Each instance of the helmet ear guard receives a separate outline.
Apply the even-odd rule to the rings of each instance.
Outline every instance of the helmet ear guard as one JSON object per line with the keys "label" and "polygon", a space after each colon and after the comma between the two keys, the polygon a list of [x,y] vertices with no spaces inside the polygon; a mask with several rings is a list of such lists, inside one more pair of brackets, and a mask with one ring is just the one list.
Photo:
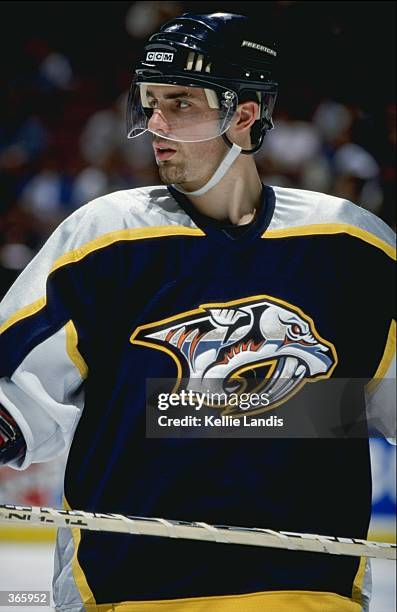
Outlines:
{"label": "helmet ear guard", "polygon": [[[241,90],[238,100],[240,104],[249,101],[254,101],[258,103],[258,110],[257,119],[251,128],[251,140],[254,146],[249,150],[242,150],[242,153],[248,154],[257,152],[263,143],[266,131],[273,129],[274,125],[272,119],[272,115],[277,95],[276,90],[272,93],[267,93],[260,91],[256,91],[249,89]],[[229,144],[226,134],[224,140]]]}

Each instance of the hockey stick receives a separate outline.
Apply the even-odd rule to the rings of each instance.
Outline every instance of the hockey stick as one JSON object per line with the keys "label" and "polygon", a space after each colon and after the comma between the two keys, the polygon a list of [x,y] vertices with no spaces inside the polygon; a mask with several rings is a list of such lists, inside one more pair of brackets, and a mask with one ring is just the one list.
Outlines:
{"label": "hockey stick", "polygon": [[211,525],[201,522],[187,522],[161,519],[77,511],[60,510],[51,508],[8,505],[0,505],[0,523],[28,524],[106,531],[140,535],[178,538],[231,544],[250,545],[301,551],[317,552],[353,556],[361,556],[396,560],[396,544],[375,542],[358,539],[279,531],[264,529]]}

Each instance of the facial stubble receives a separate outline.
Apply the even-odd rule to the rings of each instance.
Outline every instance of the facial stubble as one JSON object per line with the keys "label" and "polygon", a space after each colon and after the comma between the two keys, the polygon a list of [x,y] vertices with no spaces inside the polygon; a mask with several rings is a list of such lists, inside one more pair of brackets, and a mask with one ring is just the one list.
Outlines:
{"label": "facial stubble", "polygon": [[165,184],[180,184],[186,182],[187,176],[186,164],[180,165],[181,164],[176,164],[170,161],[160,163],[158,168],[161,181]]}
{"label": "facial stubble", "polygon": [[209,142],[197,144],[194,152],[190,151],[188,155],[186,151],[179,150],[177,154],[180,159],[178,162],[173,159],[160,163],[158,167],[161,180],[164,184],[182,184],[198,182],[204,184],[209,180],[227,152],[227,147],[220,138]]}

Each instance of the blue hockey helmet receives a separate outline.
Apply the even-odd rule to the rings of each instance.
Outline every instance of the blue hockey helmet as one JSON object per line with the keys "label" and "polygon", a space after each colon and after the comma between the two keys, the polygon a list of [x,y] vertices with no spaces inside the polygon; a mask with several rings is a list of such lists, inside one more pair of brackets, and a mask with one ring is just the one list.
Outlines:
{"label": "blue hockey helmet", "polygon": [[[278,89],[275,75],[277,56],[274,43],[264,39],[250,19],[242,15],[218,12],[210,14],[197,14],[187,13],[168,22],[149,38],[144,47],[143,55],[136,67],[128,101],[127,118],[128,137],[133,138],[148,130],[157,133],[147,126],[153,113],[153,88],[174,85],[195,88],[205,97],[208,113],[186,114],[186,118],[171,119],[168,138],[184,142],[190,142],[206,140],[222,135],[228,145],[233,146],[226,135],[238,104],[250,100],[259,103],[256,120],[251,129],[252,149],[240,151],[244,153],[253,153],[260,148],[266,131],[273,128],[272,115]],[[161,133],[162,137],[167,138],[167,134]]]}

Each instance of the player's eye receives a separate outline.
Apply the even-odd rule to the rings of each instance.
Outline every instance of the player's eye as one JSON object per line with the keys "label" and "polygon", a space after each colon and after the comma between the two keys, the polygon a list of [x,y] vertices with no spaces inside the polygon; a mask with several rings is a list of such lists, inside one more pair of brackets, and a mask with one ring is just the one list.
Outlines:
{"label": "player's eye", "polygon": [[178,100],[176,101],[178,109],[185,109],[190,107],[190,104],[185,100]]}
{"label": "player's eye", "polygon": [[148,100],[148,104],[149,108],[156,108],[158,104],[156,99],[152,98],[149,98]]}

